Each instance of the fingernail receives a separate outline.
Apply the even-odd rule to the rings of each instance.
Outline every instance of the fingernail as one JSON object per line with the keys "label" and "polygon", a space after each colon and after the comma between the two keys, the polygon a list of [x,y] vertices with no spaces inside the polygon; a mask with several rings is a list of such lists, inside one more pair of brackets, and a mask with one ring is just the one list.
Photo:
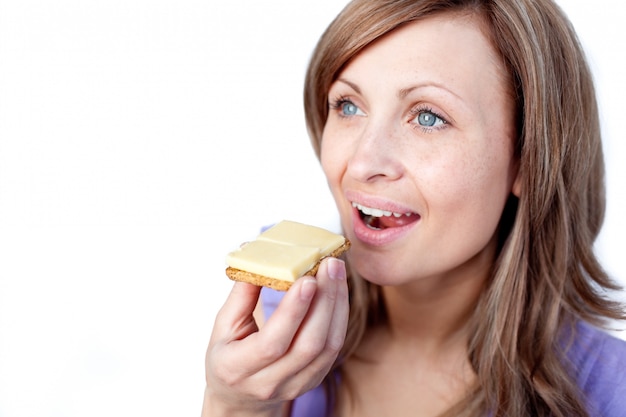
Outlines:
{"label": "fingernail", "polygon": [[337,280],[343,280],[346,278],[346,274],[345,265],[343,261],[339,259],[335,258],[329,258],[327,263],[329,278]]}
{"label": "fingernail", "polygon": [[311,299],[315,293],[317,288],[317,283],[315,279],[310,277],[303,277],[302,280],[304,280],[300,288],[300,296],[302,300],[307,301]]}

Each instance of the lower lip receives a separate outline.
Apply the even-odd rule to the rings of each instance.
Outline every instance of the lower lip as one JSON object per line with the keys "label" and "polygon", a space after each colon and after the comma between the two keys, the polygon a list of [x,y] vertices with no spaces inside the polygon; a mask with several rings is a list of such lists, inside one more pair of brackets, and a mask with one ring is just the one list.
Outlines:
{"label": "lower lip", "polygon": [[360,216],[358,210],[354,209],[353,212],[353,228],[355,236],[359,241],[372,246],[382,246],[390,244],[398,240],[408,233],[419,221],[419,220],[400,227],[393,227],[380,230],[374,230],[365,225]]}

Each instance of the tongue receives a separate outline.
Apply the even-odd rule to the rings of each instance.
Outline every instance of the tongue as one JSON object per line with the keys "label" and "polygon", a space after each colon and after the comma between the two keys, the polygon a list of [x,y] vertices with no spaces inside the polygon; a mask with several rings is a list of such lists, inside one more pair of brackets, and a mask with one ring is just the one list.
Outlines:
{"label": "tongue", "polygon": [[399,217],[391,216],[384,216],[379,219],[380,225],[384,228],[399,227],[404,226],[410,223],[417,221],[419,217],[417,214],[411,214],[411,216],[403,215]]}

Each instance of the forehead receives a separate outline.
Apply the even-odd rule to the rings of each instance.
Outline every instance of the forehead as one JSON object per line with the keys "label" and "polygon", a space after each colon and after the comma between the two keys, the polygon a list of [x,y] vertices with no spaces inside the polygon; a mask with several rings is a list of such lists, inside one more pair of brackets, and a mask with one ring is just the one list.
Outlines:
{"label": "forehead", "polygon": [[405,83],[418,78],[445,85],[454,90],[476,90],[489,86],[508,91],[508,76],[501,59],[487,34],[488,30],[483,18],[474,13],[440,13],[417,21],[405,24],[372,43],[352,59],[339,76],[357,76],[361,73],[369,73],[368,82],[375,79],[399,83]]}

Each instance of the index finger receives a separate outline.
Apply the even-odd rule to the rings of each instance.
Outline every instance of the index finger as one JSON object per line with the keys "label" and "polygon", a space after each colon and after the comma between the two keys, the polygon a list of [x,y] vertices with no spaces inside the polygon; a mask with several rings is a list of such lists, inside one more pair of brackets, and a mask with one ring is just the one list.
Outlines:
{"label": "index finger", "polygon": [[235,282],[225,302],[219,311],[214,322],[212,338],[232,340],[234,338],[240,338],[239,331],[242,327],[248,327],[250,322],[254,322],[253,313],[259,297],[260,291],[260,287],[244,282]]}
{"label": "index finger", "polygon": [[312,277],[306,276],[297,280],[287,292],[280,303],[279,307],[266,322],[261,330],[250,335],[244,339],[229,342],[228,355],[232,355],[237,360],[230,363],[237,363],[238,372],[252,374],[278,360],[287,352],[307,313],[317,289],[317,280]]}

